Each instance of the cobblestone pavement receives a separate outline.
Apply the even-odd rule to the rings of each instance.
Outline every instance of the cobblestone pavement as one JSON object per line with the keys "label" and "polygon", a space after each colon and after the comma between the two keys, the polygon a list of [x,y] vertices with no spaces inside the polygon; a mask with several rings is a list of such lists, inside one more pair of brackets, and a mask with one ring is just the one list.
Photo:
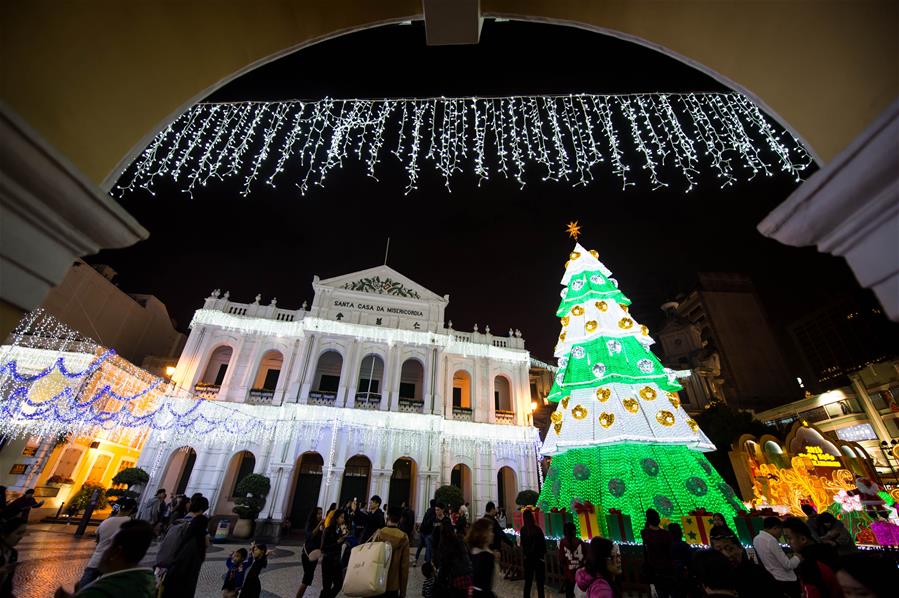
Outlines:
{"label": "cobblestone pavement", "polygon": [[[18,598],[50,598],[60,585],[71,591],[74,584],[81,576],[84,567],[94,550],[95,542],[90,536],[94,528],[90,528],[83,539],[74,539],[75,526],[47,524],[34,524],[18,546],[19,560],[15,581],[15,593]],[[269,546],[276,549],[261,577],[264,598],[293,598],[300,582],[302,572],[298,546]],[[234,550],[244,544],[219,544],[211,546],[202,569],[195,598],[216,598],[221,595],[220,590],[225,570],[224,562]],[[499,598],[520,598],[523,592],[523,582],[497,579],[494,590]],[[422,576],[419,568],[411,568],[407,595],[411,598],[421,597]],[[319,597],[321,578],[317,570],[314,585],[305,593],[307,598]],[[155,543],[144,560],[149,565],[158,547]],[[554,598],[561,595],[547,587],[547,598]]]}

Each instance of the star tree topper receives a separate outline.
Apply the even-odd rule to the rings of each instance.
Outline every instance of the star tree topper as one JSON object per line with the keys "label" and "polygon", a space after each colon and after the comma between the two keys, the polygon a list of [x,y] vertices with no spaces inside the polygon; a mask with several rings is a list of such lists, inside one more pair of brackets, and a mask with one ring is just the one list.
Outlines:
{"label": "star tree topper", "polygon": [[567,226],[566,231],[569,235],[573,239],[577,240],[581,232],[581,228],[578,221],[568,222]]}

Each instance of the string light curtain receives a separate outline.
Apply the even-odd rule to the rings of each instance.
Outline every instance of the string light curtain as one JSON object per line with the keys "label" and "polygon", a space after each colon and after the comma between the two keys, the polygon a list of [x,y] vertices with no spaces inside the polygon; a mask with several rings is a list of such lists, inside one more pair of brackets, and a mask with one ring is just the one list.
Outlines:
{"label": "string light curtain", "polygon": [[758,176],[788,175],[798,181],[814,160],[798,139],[777,126],[745,95],[730,93],[532,96],[478,98],[338,99],[196,104],[159,133],[123,175],[113,193],[121,196],[141,189],[152,194],[162,179],[171,179],[188,195],[219,181],[234,181],[245,197],[261,186],[289,186],[303,195],[315,186],[323,186],[332,172],[354,165],[376,180],[384,160],[392,155],[405,169],[407,194],[419,188],[425,167],[436,172],[449,192],[457,176],[473,175],[480,184],[495,176],[513,180],[523,187],[532,180],[557,181],[577,188],[602,177],[613,177],[624,190],[631,186],[670,187],[689,191],[712,177],[722,188]]}

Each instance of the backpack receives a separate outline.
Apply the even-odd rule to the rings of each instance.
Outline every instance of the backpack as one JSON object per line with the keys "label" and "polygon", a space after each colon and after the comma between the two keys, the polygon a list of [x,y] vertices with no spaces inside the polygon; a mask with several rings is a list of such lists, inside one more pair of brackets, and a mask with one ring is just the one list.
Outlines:
{"label": "backpack", "polygon": [[419,529],[420,534],[426,536],[431,535],[434,529],[434,525],[435,513],[433,509],[428,509],[426,512],[422,522]]}
{"label": "backpack", "polygon": [[170,567],[174,561],[177,554],[183,543],[188,527],[189,521],[183,521],[172,526],[165,535],[156,556],[156,566],[164,568]]}

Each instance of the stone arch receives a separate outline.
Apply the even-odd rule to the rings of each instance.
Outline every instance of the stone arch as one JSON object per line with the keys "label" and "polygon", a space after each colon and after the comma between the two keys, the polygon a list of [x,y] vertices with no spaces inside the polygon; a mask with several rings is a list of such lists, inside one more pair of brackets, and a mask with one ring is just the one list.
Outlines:
{"label": "stone arch", "polygon": [[230,458],[223,477],[214,509],[215,514],[232,516],[235,503],[237,484],[245,477],[254,472],[256,464],[256,456],[250,450],[243,450],[237,452]]}
{"label": "stone arch", "polygon": [[266,351],[259,360],[251,387],[249,391],[248,402],[261,402],[270,403],[281,380],[281,373],[283,366],[284,357],[282,351],[278,349],[273,348]]}
{"label": "stone arch", "polygon": [[362,502],[367,501],[371,494],[370,487],[372,463],[367,455],[358,454],[349,458],[345,464],[338,505],[342,506],[349,500],[356,499]]}
{"label": "stone arch", "polygon": [[497,373],[493,379],[493,403],[495,411],[498,414],[502,412],[514,416],[515,410],[515,404],[512,380],[506,373]]}
{"label": "stone arch", "polygon": [[510,465],[502,465],[497,471],[497,505],[503,507],[507,513],[512,513],[515,509],[515,499],[518,493],[518,476],[516,471]]}
{"label": "stone arch", "polygon": [[457,367],[452,375],[452,405],[454,409],[464,409],[473,410],[473,378],[470,372],[466,368]]}
{"label": "stone arch", "polygon": [[409,356],[403,362],[401,368],[399,386],[398,390],[400,400],[404,400],[418,402],[423,402],[424,396],[425,373],[426,369],[422,360],[416,356]]}
{"label": "stone arch", "polygon": [[369,352],[360,361],[355,399],[357,406],[367,405],[376,408],[380,403],[382,395],[385,391],[384,387],[385,365],[384,359],[379,353]]}
{"label": "stone arch", "polygon": [[184,494],[188,487],[193,468],[197,457],[197,452],[191,447],[186,445],[175,449],[170,454],[166,466],[161,477],[157,485],[157,489],[165,489],[169,495],[180,494]]}
{"label": "stone arch", "polygon": [[415,504],[416,498],[416,482],[418,470],[417,462],[412,457],[406,456],[401,456],[394,461],[390,478],[388,496],[384,497],[388,505],[393,506],[399,506],[404,502],[410,509]]}
{"label": "stone arch", "polygon": [[293,488],[286,500],[284,507],[284,512],[290,521],[290,528],[302,530],[311,510],[316,507],[324,507],[318,503],[323,478],[324,460],[321,454],[315,451],[308,451],[299,455],[296,460],[292,478]]}
{"label": "stone arch", "polygon": [[472,474],[472,468],[464,462],[457,462],[450,471],[450,485],[456,486],[462,491],[464,502],[472,502],[473,481]]}
{"label": "stone arch", "polygon": [[197,387],[219,387],[223,384],[235,355],[236,351],[230,343],[219,342],[213,349],[209,351],[203,363],[205,364],[197,381]]}

